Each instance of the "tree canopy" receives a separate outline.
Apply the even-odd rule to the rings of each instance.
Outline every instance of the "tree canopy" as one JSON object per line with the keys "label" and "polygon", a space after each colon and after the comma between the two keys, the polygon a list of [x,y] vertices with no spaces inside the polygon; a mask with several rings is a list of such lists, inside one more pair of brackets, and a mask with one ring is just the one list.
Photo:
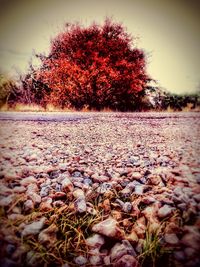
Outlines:
{"label": "tree canopy", "polygon": [[98,25],[94,23],[88,27],[84,27],[78,24],[67,24],[63,31],[51,40],[51,46],[49,54],[46,56],[42,54],[36,56],[40,58],[42,64],[40,68],[36,69],[31,68],[31,72],[27,74],[23,81],[23,86],[29,92],[31,101],[44,105],[51,104],[61,107],[71,107],[80,109],[86,106],[90,109],[98,109],[109,108],[119,110],[133,110],[136,103],[138,94],[143,91],[149,78],[146,72],[146,68],[145,55],[143,51],[135,47],[134,40],[120,23],[113,23],[110,19],[106,19],[103,25]]}

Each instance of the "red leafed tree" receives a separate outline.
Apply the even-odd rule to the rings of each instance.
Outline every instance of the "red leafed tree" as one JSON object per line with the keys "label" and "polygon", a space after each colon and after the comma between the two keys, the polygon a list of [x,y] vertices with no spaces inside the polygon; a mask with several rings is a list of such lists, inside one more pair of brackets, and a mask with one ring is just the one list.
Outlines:
{"label": "red leafed tree", "polygon": [[102,26],[94,24],[84,28],[77,24],[71,25],[67,24],[65,30],[53,39],[52,38],[49,56],[39,55],[42,62],[41,66],[38,70],[34,70],[31,75],[32,77],[31,85],[32,89],[35,93],[36,101],[45,104],[50,103],[56,106],[64,107],[69,106],[81,109],[86,105],[90,108],[97,109],[108,108],[122,110],[133,110],[138,94],[144,90],[148,79],[145,68],[145,56],[143,51],[134,47],[132,38],[125,30],[121,24],[113,22],[107,18]]}

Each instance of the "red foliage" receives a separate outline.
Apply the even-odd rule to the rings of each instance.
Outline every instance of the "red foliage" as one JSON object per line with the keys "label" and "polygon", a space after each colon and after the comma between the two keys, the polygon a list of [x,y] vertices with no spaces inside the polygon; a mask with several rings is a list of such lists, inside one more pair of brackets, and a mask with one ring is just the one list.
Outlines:
{"label": "red foliage", "polygon": [[34,73],[34,79],[43,84],[49,89],[49,93],[44,93],[43,103],[51,103],[57,106],[65,107],[70,105],[78,109],[86,105],[90,108],[100,109],[106,107],[123,110],[132,109],[135,98],[140,91],[144,90],[148,78],[145,69],[145,59],[143,51],[133,47],[131,35],[127,34],[121,24],[114,23],[107,18],[102,27],[93,23],[90,27],[84,28],[79,25],[67,25],[65,30],[52,40],[50,54],[46,57],[41,55],[42,67]]}

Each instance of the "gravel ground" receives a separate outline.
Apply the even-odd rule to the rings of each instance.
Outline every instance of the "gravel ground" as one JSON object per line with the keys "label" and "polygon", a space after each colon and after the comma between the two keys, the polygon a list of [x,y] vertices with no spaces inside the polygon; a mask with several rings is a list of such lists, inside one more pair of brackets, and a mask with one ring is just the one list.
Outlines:
{"label": "gravel ground", "polygon": [[123,266],[164,266],[199,266],[200,262],[199,252],[200,236],[200,161],[199,157],[200,147],[200,113],[110,113],[48,114],[25,114],[22,121],[22,115],[0,113],[0,129],[1,164],[0,171],[0,213],[1,217],[0,232],[0,266]]}

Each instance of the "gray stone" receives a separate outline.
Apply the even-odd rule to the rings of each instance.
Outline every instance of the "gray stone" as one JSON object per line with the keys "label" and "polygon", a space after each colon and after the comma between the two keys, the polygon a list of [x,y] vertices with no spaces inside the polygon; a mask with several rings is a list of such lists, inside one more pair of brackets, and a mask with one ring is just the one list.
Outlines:
{"label": "gray stone", "polygon": [[179,244],[179,240],[177,236],[175,235],[177,234],[171,233],[167,234],[165,234],[164,238],[166,242],[167,243],[171,245],[178,245]]}
{"label": "gray stone", "polygon": [[22,186],[28,186],[30,184],[37,183],[37,179],[35,177],[31,176],[29,177],[27,177],[21,180],[20,183]]}
{"label": "gray stone", "polygon": [[29,199],[30,200],[25,201],[24,206],[24,208],[25,212],[30,212],[34,209],[34,205],[33,201]]}
{"label": "gray stone", "polygon": [[42,229],[44,227],[46,220],[46,219],[47,218],[43,217],[38,221],[34,222],[25,226],[24,230],[22,232],[22,236],[23,236],[32,235],[30,234],[34,235],[38,234]]}
{"label": "gray stone", "polygon": [[112,188],[112,184],[110,183],[105,183],[101,184],[97,189],[97,192],[103,194],[108,191]]}
{"label": "gray stone", "polygon": [[83,256],[81,255],[77,257],[74,259],[74,262],[79,266],[85,265],[87,263],[87,259]]}
{"label": "gray stone", "polygon": [[129,255],[136,256],[136,254],[133,248],[128,240],[123,240],[122,243],[116,243],[112,248],[110,252],[111,262],[114,262],[121,258],[124,255]]}
{"label": "gray stone", "polygon": [[68,192],[73,190],[73,185],[71,181],[67,178],[66,178],[62,181],[61,186],[62,184],[62,189],[64,192]]}
{"label": "gray stone", "polygon": [[139,267],[138,261],[136,260],[134,256],[130,255],[125,255],[121,257],[117,262],[113,264],[113,267]]}
{"label": "gray stone", "polygon": [[132,209],[132,204],[129,202],[125,202],[123,206],[123,211],[127,213],[130,213]]}
{"label": "gray stone", "polygon": [[45,247],[49,248],[54,246],[57,240],[57,236],[58,228],[55,224],[51,224],[49,227],[43,230],[39,233],[38,238],[39,243],[43,244]]}
{"label": "gray stone", "polygon": [[144,187],[144,185],[136,185],[135,187],[134,194],[139,195],[143,195]]}
{"label": "gray stone", "polygon": [[166,204],[165,205],[161,207],[158,211],[158,217],[162,219],[163,218],[167,217],[172,214],[172,213],[174,209],[175,208],[173,208],[170,206]]}
{"label": "gray stone", "polygon": [[86,212],[87,206],[86,207],[86,202],[85,198],[81,198],[83,197],[76,199],[76,201],[74,203],[75,208],[78,213],[82,213]]}
{"label": "gray stone", "polygon": [[0,200],[0,206],[5,207],[10,205],[13,201],[15,197],[14,195],[10,195],[10,196],[5,197]]}
{"label": "gray stone", "polygon": [[140,180],[143,176],[140,172],[133,172],[131,175],[132,178],[136,180]]}
{"label": "gray stone", "polygon": [[98,234],[94,234],[94,235],[86,239],[85,241],[87,245],[88,246],[94,248],[98,248],[100,249],[103,244],[104,246],[105,241],[104,237]]}
{"label": "gray stone", "polygon": [[124,236],[124,232],[119,228],[118,223],[116,220],[110,217],[110,218],[107,219],[97,224],[96,224],[92,227],[92,231],[103,235],[109,237],[116,239],[122,239]]}
{"label": "gray stone", "polygon": [[33,201],[34,205],[36,204],[40,204],[41,202],[41,196],[34,192],[31,193],[31,191],[28,195],[29,198]]}

